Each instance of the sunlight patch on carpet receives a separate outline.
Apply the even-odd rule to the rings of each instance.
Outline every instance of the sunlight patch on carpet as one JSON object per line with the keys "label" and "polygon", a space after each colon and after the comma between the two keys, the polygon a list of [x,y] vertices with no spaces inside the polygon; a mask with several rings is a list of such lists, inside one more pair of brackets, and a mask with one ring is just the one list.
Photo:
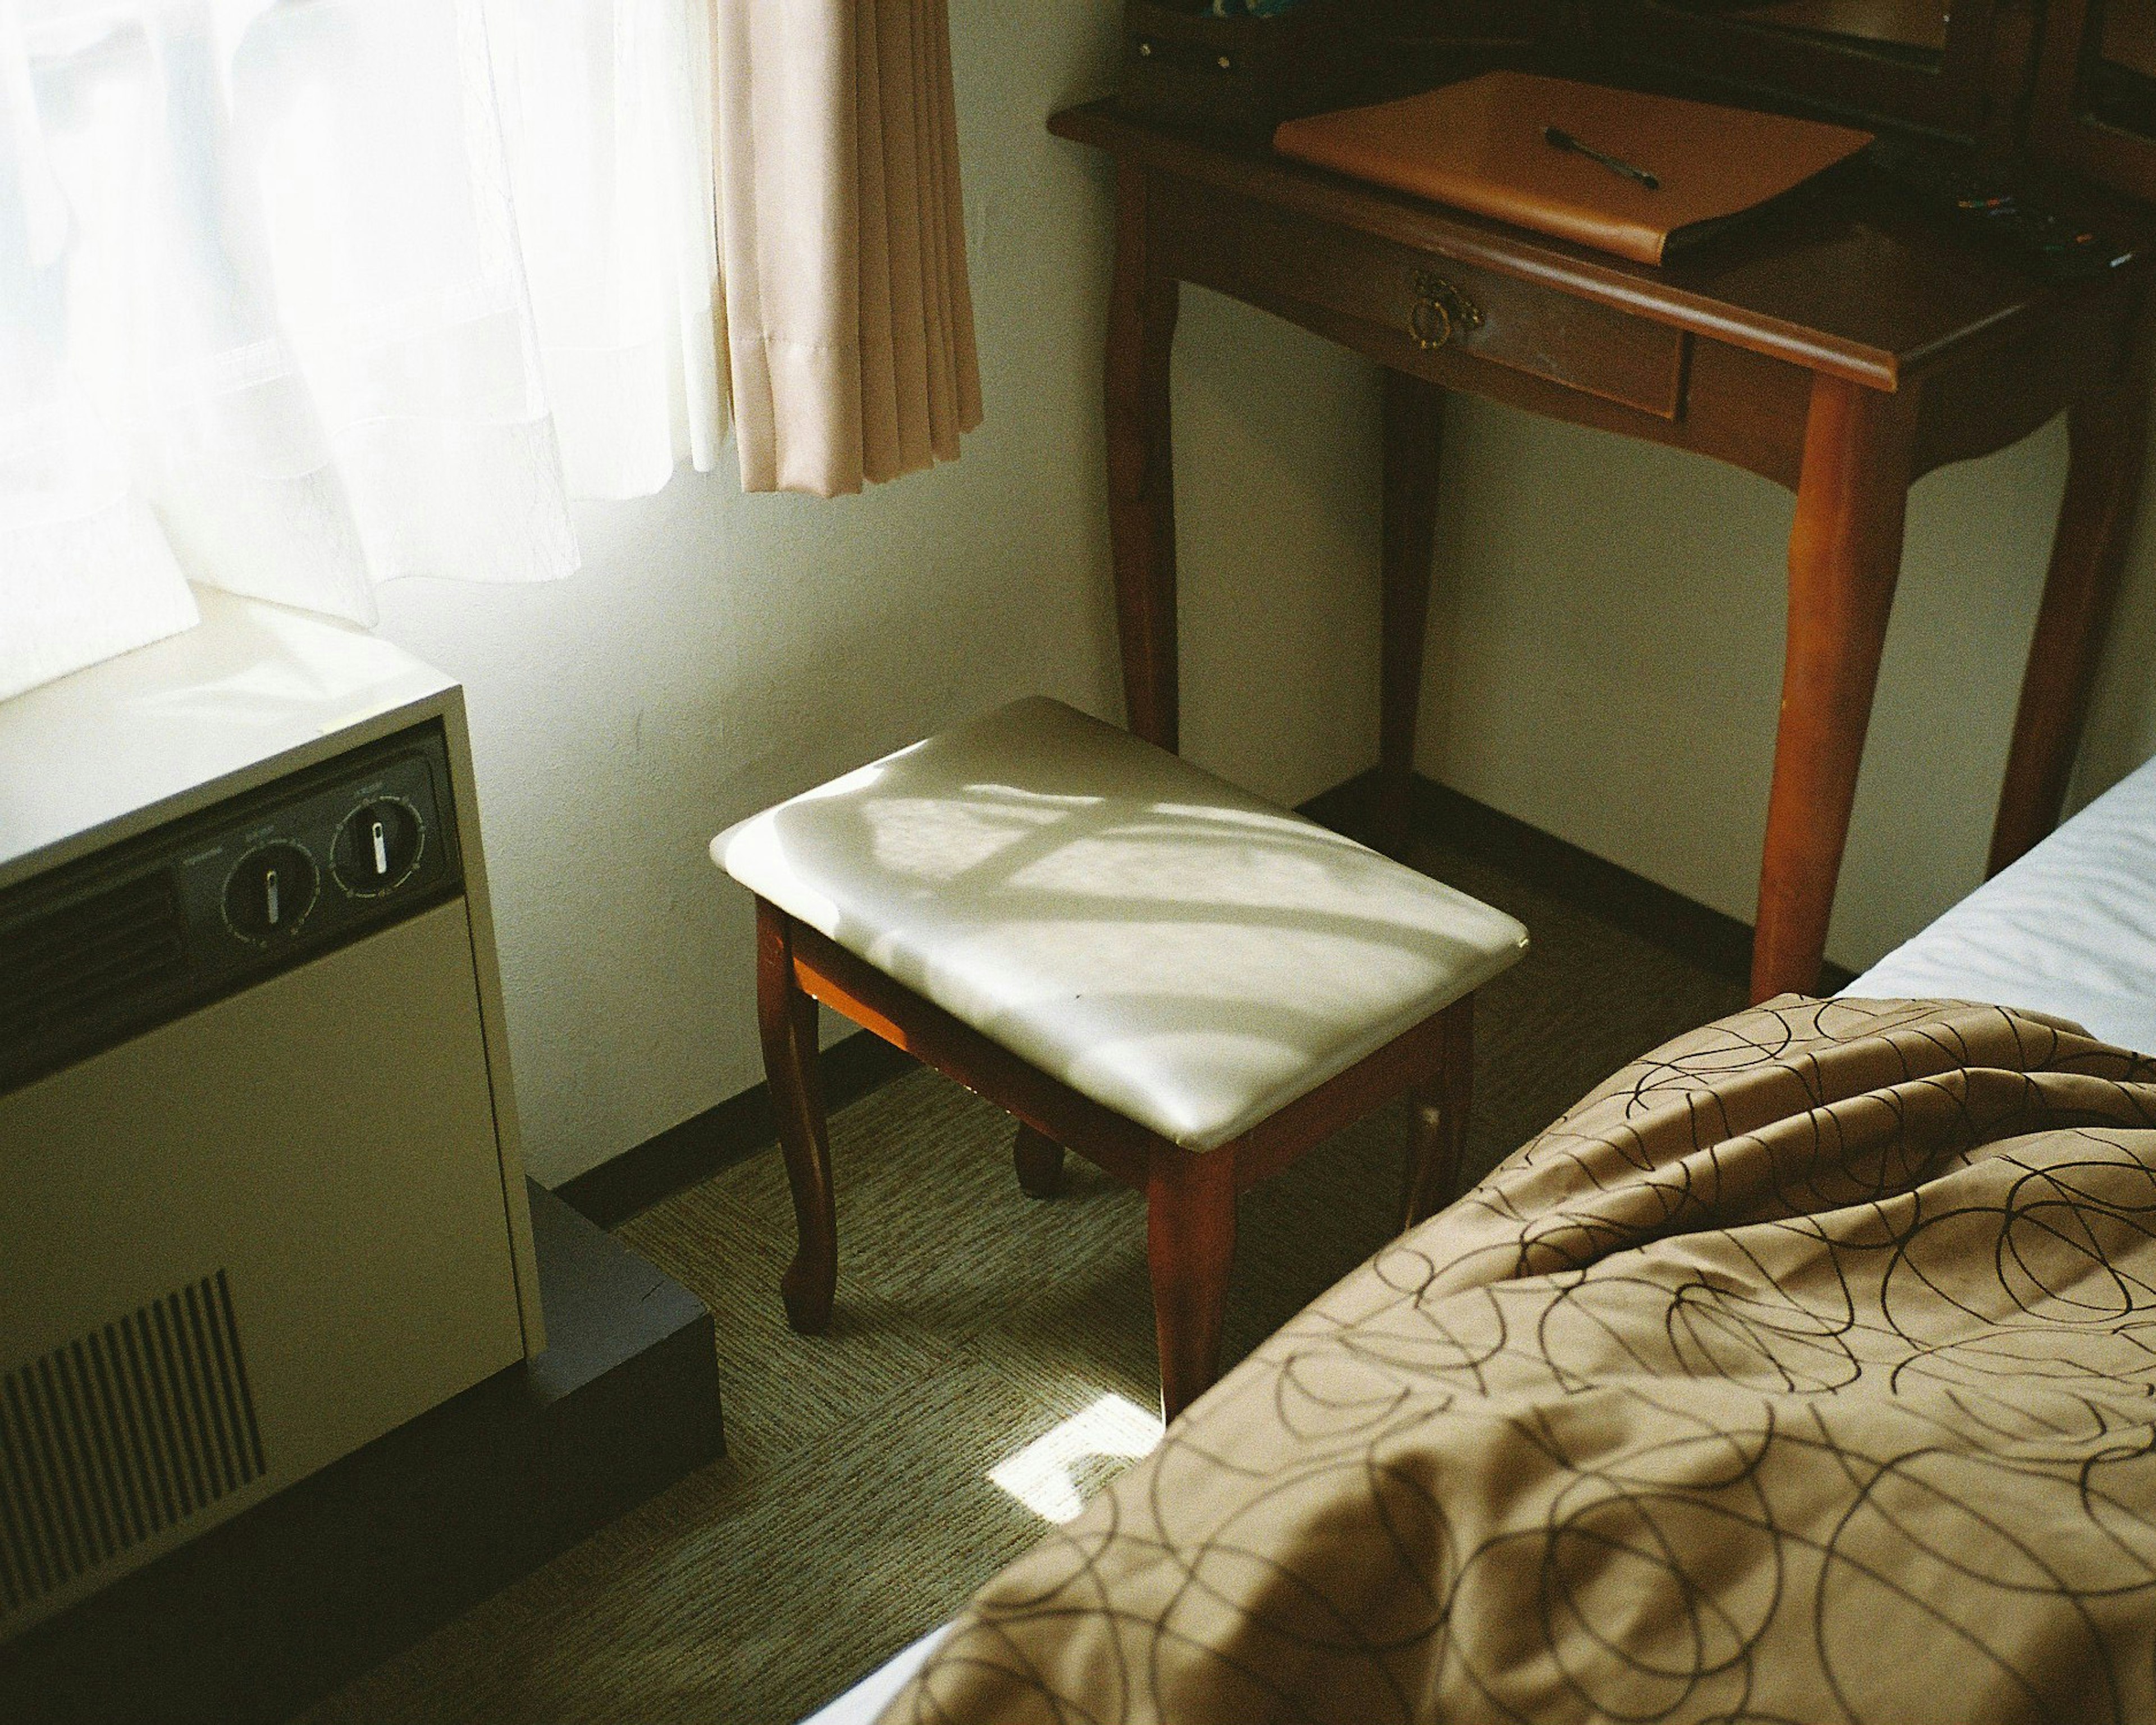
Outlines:
{"label": "sunlight patch on carpet", "polygon": [[1131,1461],[1146,1455],[1158,1442],[1164,1427],[1158,1415],[1112,1392],[1055,1427],[989,1471],[991,1481],[1047,1521],[1061,1523],[1075,1519],[1083,1507],[1085,1494],[1083,1476],[1096,1471],[1086,1465],[1101,1460]]}

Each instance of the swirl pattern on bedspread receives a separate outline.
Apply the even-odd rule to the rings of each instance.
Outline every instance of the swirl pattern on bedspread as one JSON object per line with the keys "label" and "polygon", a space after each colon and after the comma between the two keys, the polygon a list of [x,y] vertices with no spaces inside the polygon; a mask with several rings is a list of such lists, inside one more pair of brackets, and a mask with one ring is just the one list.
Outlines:
{"label": "swirl pattern on bedspread", "polygon": [[1968,1004],[1785,998],[1688,1034],[1618,1073],[1457,1204],[1389,1247],[1301,1314],[1187,1412],[1154,1453],[989,1584],[884,1719],[886,1725],[973,1725],[1535,1721],[2124,1721],[2156,1718],[2156,1064],[2037,1016]]}

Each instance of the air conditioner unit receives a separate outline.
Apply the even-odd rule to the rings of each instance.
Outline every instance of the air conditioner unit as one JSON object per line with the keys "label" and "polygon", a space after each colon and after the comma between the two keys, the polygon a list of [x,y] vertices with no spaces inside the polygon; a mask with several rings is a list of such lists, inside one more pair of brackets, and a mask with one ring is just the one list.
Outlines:
{"label": "air conditioner unit", "polygon": [[383,640],[276,608],[207,593],[196,630],[0,703],[0,1641],[543,1346],[461,699],[456,686]]}

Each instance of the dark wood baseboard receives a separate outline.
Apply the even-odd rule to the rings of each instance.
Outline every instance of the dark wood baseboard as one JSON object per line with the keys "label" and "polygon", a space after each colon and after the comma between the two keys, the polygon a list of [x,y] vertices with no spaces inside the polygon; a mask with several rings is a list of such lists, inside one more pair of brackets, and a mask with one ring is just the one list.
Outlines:
{"label": "dark wood baseboard", "polygon": [[[555,1194],[598,1225],[611,1229],[655,1204],[777,1142],[777,1126],[767,1086],[759,1083],[553,1189]],[[819,1070],[828,1109],[836,1111],[916,1066],[911,1057],[865,1031],[854,1033],[823,1051]]]}
{"label": "dark wood baseboard", "polygon": [[[1413,830],[1418,839],[1457,851],[1740,985],[1749,985],[1753,927],[1418,773],[1414,784]],[[1363,837],[1372,828],[1367,814],[1377,790],[1374,770],[1314,798],[1301,812],[1337,830]],[[1823,968],[1820,989],[1830,993],[1847,985],[1854,973],[1829,962]]]}
{"label": "dark wood baseboard", "polygon": [[[1414,786],[1414,829],[1417,837],[1462,853],[1741,985],[1749,983],[1752,927],[1419,774]],[[767,1086],[760,1084],[561,1184],[555,1194],[598,1224],[608,1228],[776,1142],[776,1123]],[[911,1058],[863,1030],[823,1051],[820,1070],[828,1109],[843,1107],[913,1067]],[[1314,798],[1299,811],[1334,829],[1364,837],[1375,783],[1374,769]],[[1830,963],[1822,976],[1822,990],[1832,992],[1847,984],[1851,973]]]}
{"label": "dark wood baseboard", "polygon": [[262,1725],[285,1719],[432,1631],[723,1450],[711,1317],[695,1296],[541,1189],[533,1188],[533,1229],[549,1347],[253,1507],[0,1648],[0,1718],[11,1725]]}

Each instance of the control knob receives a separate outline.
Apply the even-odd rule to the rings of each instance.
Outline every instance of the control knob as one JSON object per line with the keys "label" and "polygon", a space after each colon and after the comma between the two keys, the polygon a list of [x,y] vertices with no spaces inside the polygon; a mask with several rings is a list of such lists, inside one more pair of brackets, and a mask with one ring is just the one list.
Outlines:
{"label": "control knob", "polygon": [[276,840],[258,846],[242,857],[228,878],[223,896],[223,914],[233,933],[245,940],[264,945],[295,932],[314,906],[319,886],[319,872],[311,857],[302,846],[287,840]]}
{"label": "control knob", "polygon": [[410,874],[418,860],[424,841],[424,828],[415,809],[401,798],[382,796],[360,805],[346,817],[336,836],[331,861],[337,880],[347,892],[357,896],[373,896],[392,891]]}

